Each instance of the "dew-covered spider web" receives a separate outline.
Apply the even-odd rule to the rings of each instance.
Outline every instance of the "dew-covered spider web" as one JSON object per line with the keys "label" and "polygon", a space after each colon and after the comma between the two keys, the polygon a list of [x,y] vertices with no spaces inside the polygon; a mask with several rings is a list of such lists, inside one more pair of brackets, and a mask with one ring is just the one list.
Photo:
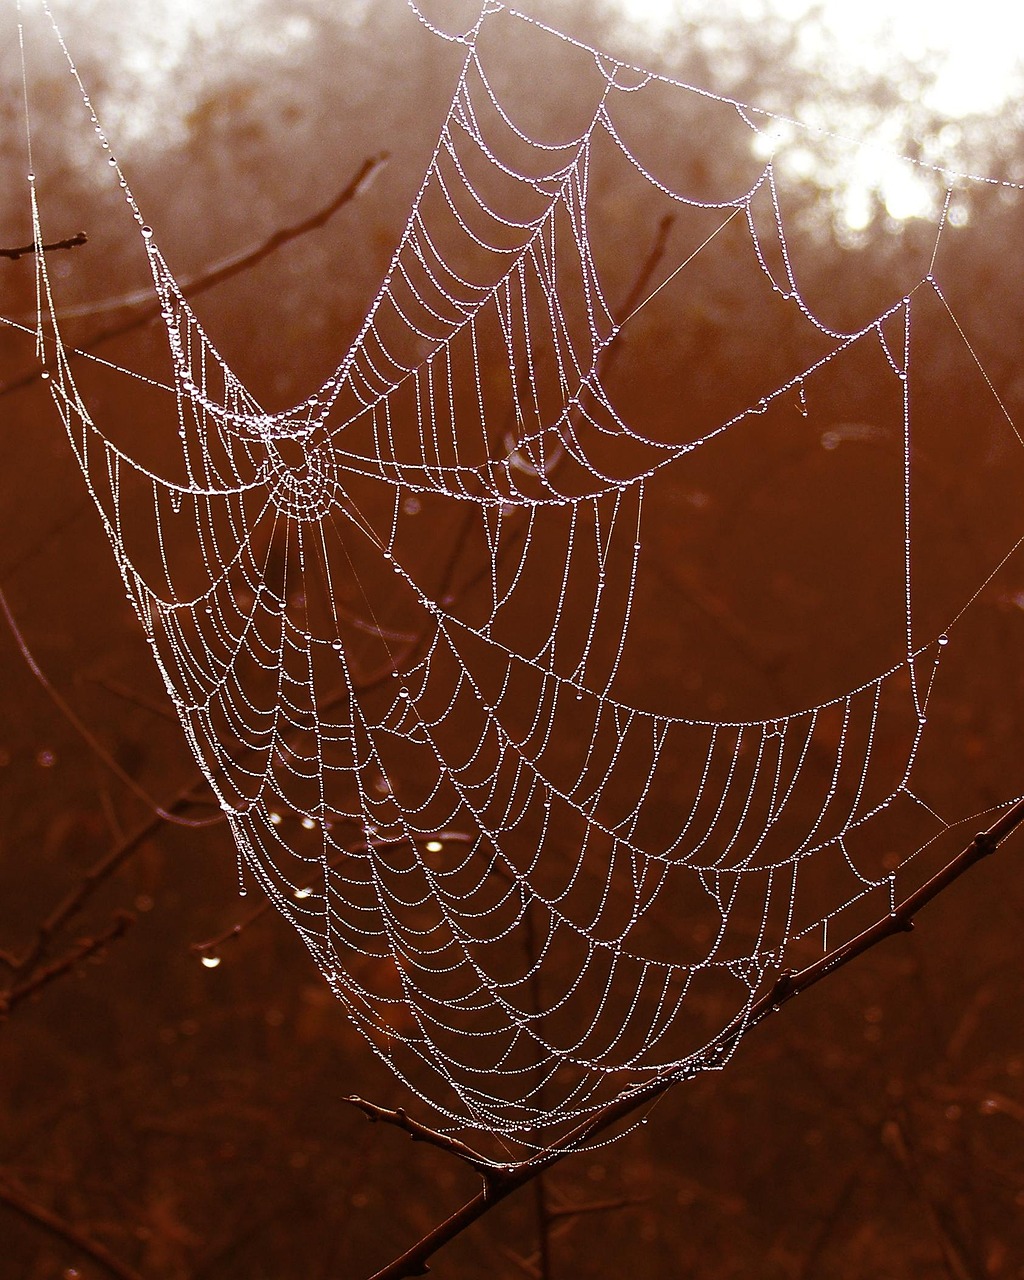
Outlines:
{"label": "dew-covered spider web", "polygon": [[[943,170],[923,262],[850,324],[802,287],[792,228],[805,216],[784,145],[808,131],[767,111],[623,63],[489,0],[473,29],[453,37],[465,50],[450,107],[400,241],[362,326],[330,376],[289,411],[267,411],[222,358],[161,252],[159,218],[139,205],[94,113],[98,162],[120,183],[147,257],[166,335],[166,376],[144,376],[154,427],[115,439],[89,401],[87,367],[61,343],[59,286],[48,254],[38,253],[38,347],[48,383],[185,735],[231,827],[244,883],[258,886],[297,931],[355,1028],[446,1129],[492,1134],[523,1149],[543,1144],[624,1091],[724,1064],[753,1005],[786,968],[828,951],[892,909],[961,820],[918,774],[930,705],[960,612],[998,564],[990,555],[946,612],[918,607],[914,456],[929,396],[916,382],[916,348],[946,343],[1009,465],[1019,466],[1020,435],[946,300],[941,274],[950,205],[975,178]],[[766,478],[792,530],[764,553],[764,576],[820,577],[827,613],[820,635],[841,648],[870,603],[883,621],[840,687],[775,685],[738,715],[739,692],[688,708],[701,655],[667,564],[685,560],[687,530],[713,477],[755,476],[768,438],[813,439],[816,457],[869,432],[882,462],[835,494],[780,474]],[[716,397],[644,384],[643,355],[630,334],[699,330],[703,273],[732,273],[736,288],[764,296],[760,384],[742,365],[701,369]],[[494,66],[514,46],[559,50],[575,104],[554,129]],[[655,109],[711,157],[705,167],[676,165],[673,141],[641,127]],[[750,171],[740,184],[714,176],[713,154],[739,137]],[[656,217],[623,229],[622,211],[655,208],[672,235],[655,246]],[[749,554],[768,539],[765,509],[751,500]],[[856,391],[870,382],[876,416],[858,425]],[[30,182],[36,243],[51,233]],[[794,515],[785,503],[810,488],[809,511]]]}

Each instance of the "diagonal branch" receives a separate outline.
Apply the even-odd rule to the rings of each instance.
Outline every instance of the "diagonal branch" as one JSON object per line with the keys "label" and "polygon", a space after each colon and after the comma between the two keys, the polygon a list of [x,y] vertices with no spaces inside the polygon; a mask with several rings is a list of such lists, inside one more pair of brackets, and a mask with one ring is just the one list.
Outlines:
{"label": "diagonal branch", "polygon": [[[181,286],[182,297],[191,299],[252,268],[290,242],[322,227],[341,209],[366,191],[389,159],[387,151],[365,159],[343,188],[326,206],[300,222],[277,230],[258,246],[227,258]],[[157,300],[140,310],[130,319],[99,332],[87,342],[87,350],[141,327],[160,316],[162,304]]]}
{"label": "diagonal branch", "polygon": [[384,1122],[400,1129],[409,1135],[412,1140],[423,1142],[443,1150],[468,1164],[484,1177],[486,1187],[496,1172],[496,1166],[489,1160],[461,1141],[432,1129],[410,1117],[402,1106],[395,1109],[384,1108],[353,1094],[344,1099],[363,1113],[372,1122]]}
{"label": "diagonal branch", "polygon": [[4,1172],[0,1170],[0,1203],[24,1219],[89,1257],[117,1280],[142,1280],[140,1274],[114,1256],[107,1248],[80,1229],[62,1219],[52,1211],[37,1203]]}
{"label": "diagonal branch", "polygon": [[917,913],[971,868],[993,852],[1024,820],[1024,797],[1013,804],[995,823],[975,836],[971,843],[892,911],[856,937],[800,971],[782,971],[772,987],[729,1025],[704,1053],[705,1062],[692,1064],[686,1075],[670,1074],[615,1099],[546,1149],[518,1165],[494,1169],[483,1190],[444,1220],[395,1260],[373,1274],[370,1280],[397,1280],[427,1274],[429,1258],[500,1202],[544,1171],[584,1147],[603,1132],[630,1117],[683,1079],[691,1078],[704,1065],[723,1062],[746,1033],[799,994],[892,935],[911,930]]}
{"label": "diagonal branch", "polygon": [[129,912],[119,911],[109,927],[97,936],[79,939],[69,952],[45,967],[36,969],[28,978],[4,991],[0,991],[0,1018],[6,1017],[11,1009],[56,979],[77,968],[89,959],[100,954],[113,942],[120,938],[135,921],[136,917]]}
{"label": "diagonal branch", "polygon": [[[96,862],[76,885],[38,927],[35,939],[24,954],[10,965],[16,977],[28,974],[36,967],[54,938],[82,908],[86,901],[100,885],[110,878],[137,849],[165,823],[164,813],[155,813]],[[171,803],[165,812],[174,813],[188,806],[193,800],[191,789],[185,789]]]}
{"label": "diagonal branch", "polygon": [[548,1209],[549,1216],[553,1219],[562,1219],[571,1220],[578,1217],[594,1213],[606,1213],[637,1206],[647,1202],[648,1197],[616,1197],[618,1198],[586,1202],[578,1204],[555,1206]]}
{"label": "diagonal branch", "polygon": [[[343,188],[326,206],[302,221],[274,232],[258,246],[227,258],[182,286],[181,293],[188,300],[251,268],[290,242],[322,227],[342,208],[366,191],[390,157],[386,151],[364,160]],[[67,359],[88,353],[96,346],[145,326],[160,315],[160,303],[149,303],[130,318],[98,332],[78,347],[66,349]],[[40,378],[42,370],[34,370],[0,386],[0,397],[34,383]],[[2,251],[8,256],[16,256],[28,250],[22,249],[15,251]],[[68,247],[62,244],[43,248]]]}

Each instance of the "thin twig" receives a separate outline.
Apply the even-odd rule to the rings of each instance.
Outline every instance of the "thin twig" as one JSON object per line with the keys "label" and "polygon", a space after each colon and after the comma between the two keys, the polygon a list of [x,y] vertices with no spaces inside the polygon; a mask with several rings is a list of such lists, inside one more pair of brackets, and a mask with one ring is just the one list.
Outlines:
{"label": "thin twig", "polygon": [[177,726],[181,723],[165,696],[158,698],[151,698],[124,684],[106,676],[86,674],[83,679],[144,710]]}
{"label": "thin twig", "polygon": [[99,761],[123,783],[143,804],[152,809],[165,821],[175,821],[174,813],[163,810],[125,769],[85,723],[39,665],[16,620],[4,592],[0,587],[0,612],[8,627],[22,657],[35,679],[66,720],[84,741]]}
{"label": "thin twig", "polygon": [[[649,284],[665,252],[669,234],[675,221],[675,214],[669,213],[663,216],[659,223],[653,243],[628,293],[621,304],[620,311],[630,318],[639,307]],[[621,328],[609,346],[614,348],[621,335]]]}
{"label": "thin twig", "polygon": [[42,243],[34,242],[28,245],[16,248],[0,248],[0,258],[15,260],[42,252],[70,249],[84,245],[88,242],[87,234],[83,231],[64,239],[49,243]]}
{"label": "thin twig", "polygon": [[63,957],[44,967],[36,969],[30,977],[0,993],[0,1018],[4,1017],[17,1005],[36,993],[56,979],[79,967],[92,957],[102,953],[110,944],[120,938],[135,921],[136,917],[128,912],[119,910],[110,926],[99,935],[80,939]]}
{"label": "thin twig", "polygon": [[[130,855],[165,823],[166,819],[157,812],[115,846],[89,869],[78,884],[74,887],[39,926],[35,940],[23,955],[11,966],[16,976],[23,976],[33,970],[45,953],[52,940],[82,908],[88,898],[121,867]],[[193,798],[191,789],[185,789],[173,800],[167,811],[171,813],[191,805]]]}
{"label": "thin twig", "polygon": [[[298,223],[277,230],[258,246],[223,260],[199,276],[182,285],[180,291],[183,297],[191,299],[251,268],[290,242],[324,226],[341,209],[367,190],[389,158],[387,151],[365,159],[340,192],[322,209]],[[162,302],[157,301],[146,306],[129,320],[108,328],[93,336],[86,345],[88,350],[142,326],[161,315]]]}
{"label": "thin twig", "polygon": [[888,915],[845,944],[798,972],[782,971],[772,987],[726,1028],[685,1075],[670,1074],[620,1096],[536,1155],[516,1166],[495,1167],[482,1191],[449,1216],[388,1265],[374,1273],[370,1280],[397,1280],[427,1274],[429,1258],[501,1201],[549,1168],[584,1147],[603,1132],[621,1122],[706,1065],[722,1063],[746,1033],[799,994],[892,935],[910,930],[918,912],[982,859],[991,854],[1024,820],[1024,799],[1020,799],[914,893],[910,894]]}
{"label": "thin twig", "polygon": [[[659,222],[651,247],[629,289],[620,309],[628,313],[611,340],[599,351],[592,373],[597,383],[608,378],[623,348],[623,326],[645,302],[639,303],[665,253],[670,232],[675,222],[675,214],[666,214]],[[445,587],[450,585],[463,545],[477,517],[470,504],[442,577]],[[517,519],[514,514],[506,523],[507,536],[497,553],[499,565],[510,555],[526,532],[526,521],[520,508]],[[464,594],[488,578],[493,570],[488,559],[460,587]],[[578,427],[581,411],[578,405],[569,411],[568,424],[570,434]],[[443,600],[443,591],[438,591],[438,598]],[[509,431],[514,416],[510,413]],[[547,474],[561,459],[561,454]]]}
{"label": "thin twig", "polygon": [[882,1142],[902,1167],[913,1190],[924,1203],[938,1246],[941,1251],[951,1280],[979,1280],[979,1271],[967,1261],[962,1244],[956,1240],[947,1220],[949,1216],[927,1187],[916,1154],[913,1150],[905,1128],[896,1117],[886,1122],[882,1129]]}
{"label": "thin twig", "polygon": [[499,1245],[499,1252],[531,1280],[543,1280],[541,1273],[537,1265],[529,1258],[524,1257],[509,1247]]}
{"label": "thin twig", "polygon": [[6,1172],[0,1171],[0,1202],[29,1222],[44,1229],[48,1233],[79,1250],[101,1266],[117,1280],[142,1280],[140,1274],[116,1257],[103,1245],[76,1227],[60,1218],[50,1210],[32,1200],[24,1190],[14,1182]]}
{"label": "thin twig", "polygon": [[491,1161],[458,1139],[438,1132],[410,1117],[402,1106],[392,1110],[379,1106],[356,1095],[351,1095],[344,1099],[363,1113],[372,1122],[382,1122],[398,1128],[408,1134],[413,1141],[419,1141],[438,1148],[456,1157],[482,1174],[486,1183],[495,1173],[495,1166]]}
{"label": "thin twig", "polygon": [[[293,240],[322,227],[342,208],[366,191],[389,157],[387,152],[366,158],[340,192],[322,209],[297,224],[277,230],[258,246],[217,263],[207,271],[181,286],[182,297],[190,299],[249,269]],[[65,353],[68,359],[87,353],[97,346],[146,325],[161,314],[161,303],[150,303],[127,320],[102,330],[77,347],[67,349]],[[0,387],[0,397],[37,382],[43,373],[41,369],[27,373]]]}

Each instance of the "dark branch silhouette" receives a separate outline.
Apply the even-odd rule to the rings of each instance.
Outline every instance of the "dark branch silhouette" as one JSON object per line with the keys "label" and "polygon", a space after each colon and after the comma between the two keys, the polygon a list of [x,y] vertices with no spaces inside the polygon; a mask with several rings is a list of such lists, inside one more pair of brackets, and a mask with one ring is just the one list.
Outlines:
{"label": "dark branch silhouette", "polygon": [[106,1247],[78,1228],[62,1219],[55,1213],[34,1201],[5,1171],[0,1170],[0,1203],[19,1216],[67,1245],[71,1246],[90,1258],[116,1280],[142,1280],[142,1275],[116,1257]]}
{"label": "dark branch silhouette", "polygon": [[0,248],[0,257],[12,260],[17,260],[23,257],[52,251],[73,249],[88,243],[88,235],[83,231],[64,239],[48,243],[35,242],[16,248]]}
{"label": "dark branch silhouette", "polygon": [[345,1100],[362,1112],[372,1122],[383,1121],[404,1131],[414,1141],[420,1141],[439,1148],[455,1156],[468,1164],[483,1176],[486,1185],[496,1173],[496,1166],[488,1159],[460,1140],[436,1131],[410,1117],[403,1107],[392,1109],[382,1107],[351,1094]]}
{"label": "dark branch silhouette", "polygon": [[[182,297],[191,299],[250,269],[292,241],[321,228],[340,210],[367,190],[390,157],[386,151],[364,160],[339,193],[322,209],[300,222],[274,232],[258,246],[229,257],[181,286]],[[160,316],[162,304],[158,301],[146,305],[130,319],[99,332],[90,339],[83,349],[88,350],[141,327]]]}
{"label": "dark branch silhouette", "polygon": [[[389,158],[388,153],[382,152],[364,160],[340,192],[323,208],[300,222],[276,231],[258,246],[227,258],[183,285],[181,289],[182,296],[190,299],[253,267],[292,241],[322,227],[341,209],[367,190]],[[99,345],[145,326],[160,315],[159,302],[146,304],[129,319],[102,330],[77,347],[66,349],[68,359],[87,354]],[[42,370],[33,370],[0,387],[0,397],[32,384],[40,378]],[[4,256],[15,257],[34,248],[30,245],[27,249],[2,251]],[[69,247],[69,245],[46,246],[42,248]]]}
{"label": "dark branch silhouette", "polygon": [[135,922],[136,917],[128,912],[119,910],[110,926],[95,937],[86,937],[78,940],[64,956],[48,965],[36,969],[29,978],[13,985],[5,992],[0,992],[0,1018],[5,1017],[15,1006],[36,993],[51,982],[76,969],[90,959],[102,955],[108,946],[122,936]]}

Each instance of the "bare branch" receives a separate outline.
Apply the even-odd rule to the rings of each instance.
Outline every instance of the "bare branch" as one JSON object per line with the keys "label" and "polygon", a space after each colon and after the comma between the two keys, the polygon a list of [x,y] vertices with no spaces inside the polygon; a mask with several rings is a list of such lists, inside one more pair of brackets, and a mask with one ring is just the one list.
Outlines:
{"label": "bare branch", "polygon": [[[167,819],[160,813],[156,813],[116,845],[93,865],[78,884],[74,887],[39,926],[33,943],[24,954],[11,965],[16,976],[25,975],[36,966],[45,953],[52,940],[79,912],[89,897],[122,866],[129,856],[164,824]],[[166,812],[173,813],[192,804],[192,790],[187,788],[173,800]]]}
{"label": "bare branch", "polygon": [[119,1280],[142,1280],[140,1274],[116,1257],[103,1245],[78,1228],[62,1219],[50,1210],[32,1200],[24,1190],[14,1182],[6,1172],[0,1170],[0,1202],[26,1220],[65,1243],[79,1250],[105,1269],[108,1274]]}
{"label": "bare branch", "polygon": [[28,245],[16,248],[0,248],[0,258],[15,260],[42,252],[71,249],[84,245],[88,242],[87,234],[83,231],[64,239],[49,243],[42,243],[34,242]]}
{"label": "bare branch", "polygon": [[496,1166],[489,1160],[460,1140],[436,1131],[410,1117],[402,1106],[395,1109],[385,1108],[351,1094],[345,1100],[363,1113],[372,1122],[383,1122],[398,1128],[407,1133],[413,1141],[420,1141],[438,1148],[470,1165],[488,1181],[495,1174]]}
{"label": "bare branch", "polygon": [[507,1246],[499,1246],[499,1252],[510,1262],[521,1270],[531,1280],[544,1280],[538,1265],[530,1259],[526,1258]]}
{"label": "bare branch", "polygon": [[120,938],[135,921],[136,917],[128,912],[120,911],[106,930],[95,937],[80,939],[69,952],[49,965],[39,969],[21,983],[14,985],[5,992],[0,992],[0,1018],[5,1017],[11,1009],[56,979],[79,967],[91,958],[102,953],[110,944]]}
{"label": "bare branch", "polygon": [[179,725],[179,720],[165,696],[159,699],[149,697],[112,678],[102,675],[87,674],[83,677],[86,681],[111,693],[127,702],[175,725]]}
{"label": "bare branch", "polygon": [[[652,246],[641,267],[639,272],[621,305],[620,311],[628,317],[635,313],[666,250],[668,237],[675,220],[675,215],[671,213],[662,216]],[[621,329],[609,346],[614,347],[618,342],[621,333]]]}
{"label": "bare branch", "polygon": [[956,1238],[956,1232],[948,1211],[927,1188],[916,1153],[912,1147],[908,1133],[898,1119],[892,1118],[883,1125],[881,1137],[883,1144],[902,1167],[913,1190],[924,1203],[933,1232],[952,1280],[978,1280],[979,1272],[967,1262],[963,1245]]}
{"label": "bare branch", "polygon": [[[364,160],[340,192],[322,209],[298,223],[275,231],[257,247],[229,257],[181,286],[181,296],[191,299],[237,275],[250,269],[288,243],[324,226],[337,212],[367,190],[389,158],[388,153],[384,152]],[[142,326],[161,315],[161,302],[155,302],[148,305],[129,320],[102,331],[89,340],[86,349],[90,349]]]}
{"label": "bare branch", "polygon": [[[297,224],[277,230],[258,246],[222,261],[182,286],[181,293],[188,300],[251,268],[290,242],[324,226],[337,212],[367,190],[390,156],[382,152],[365,159],[340,192],[322,209]],[[66,354],[69,359],[89,352],[98,345],[142,327],[160,315],[160,303],[149,303],[129,319],[100,331],[79,347],[66,349]],[[38,381],[42,370],[34,370],[0,386],[0,397]],[[7,251],[7,256],[15,255],[21,251]]]}

